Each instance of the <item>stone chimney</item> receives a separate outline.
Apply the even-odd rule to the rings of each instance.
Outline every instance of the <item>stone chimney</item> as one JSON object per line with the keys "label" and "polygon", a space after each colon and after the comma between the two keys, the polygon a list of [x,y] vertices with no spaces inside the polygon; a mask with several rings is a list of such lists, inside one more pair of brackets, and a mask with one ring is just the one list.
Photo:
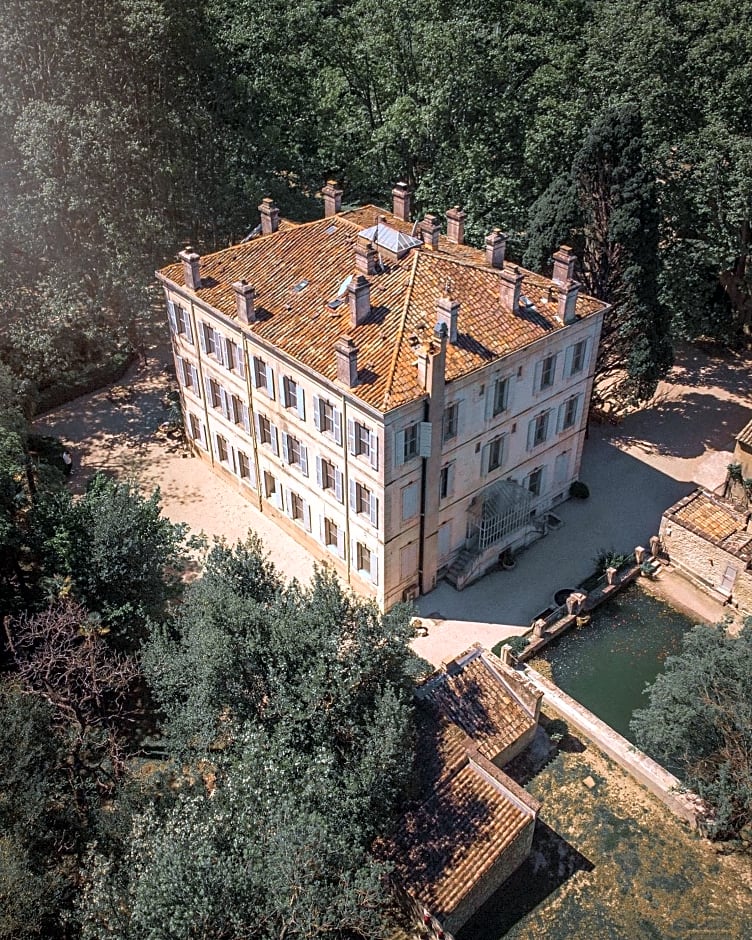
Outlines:
{"label": "stone chimney", "polygon": [[337,380],[349,387],[354,387],[358,381],[358,367],[357,363],[358,349],[352,337],[346,335],[339,338],[334,347],[335,351],[337,372]]}
{"label": "stone chimney", "polygon": [[578,295],[581,286],[577,281],[569,280],[559,288],[557,313],[559,318],[567,325],[575,321],[575,312]]}
{"label": "stone chimney", "polygon": [[366,277],[362,274],[358,274],[352,279],[348,288],[348,298],[350,310],[350,320],[351,328],[361,324],[371,311],[370,296],[370,284]]}
{"label": "stone chimney", "polygon": [[366,275],[373,275],[377,273],[378,258],[378,254],[372,243],[363,239],[358,239],[355,246],[355,266],[358,273]]}
{"label": "stone chimney", "polygon": [[439,386],[443,386],[445,370],[446,352],[448,337],[448,330],[445,323],[437,323],[431,340],[421,348],[418,357],[418,377],[420,385],[428,392],[431,397],[435,397]]}
{"label": "stone chimney", "polygon": [[326,184],[321,190],[324,203],[324,213],[325,217],[333,216],[341,211],[341,207],[343,190],[339,188],[336,180],[328,180]]}
{"label": "stone chimney", "polygon": [[552,279],[558,284],[565,285],[573,276],[576,257],[570,246],[562,245],[559,249],[553,256],[553,270]]}
{"label": "stone chimney", "polygon": [[466,213],[459,206],[455,206],[446,212],[447,222],[447,239],[451,242],[460,245],[464,244],[464,225],[466,217]]}
{"label": "stone chimney", "polygon": [[192,247],[188,246],[178,256],[182,263],[183,269],[183,274],[185,286],[195,291],[201,287],[200,264],[200,255],[194,251]]}
{"label": "stone chimney", "polygon": [[502,307],[509,309],[514,313],[518,312],[523,276],[517,267],[502,270],[500,276],[500,298]]}
{"label": "stone chimney", "polygon": [[424,246],[430,250],[437,250],[439,246],[439,238],[441,233],[441,229],[439,221],[435,215],[427,214],[424,218],[421,224],[421,233]]}
{"label": "stone chimney", "polygon": [[485,260],[487,265],[494,268],[503,269],[506,245],[506,235],[501,232],[497,227],[485,238]]}
{"label": "stone chimney", "polygon": [[262,235],[268,235],[277,231],[279,226],[279,209],[271,198],[265,197],[259,206],[261,217]]}
{"label": "stone chimney", "polygon": [[402,221],[409,222],[411,217],[411,193],[406,183],[402,182],[398,182],[392,191],[393,201],[393,215]]}
{"label": "stone chimney", "polygon": [[247,324],[255,322],[255,288],[243,280],[232,283],[232,286],[236,300],[236,310],[238,318],[241,322]]}
{"label": "stone chimney", "polygon": [[449,295],[449,293],[445,293],[437,300],[437,328],[442,325],[446,326],[449,343],[456,345],[458,336],[458,318],[460,306],[460,302]]}

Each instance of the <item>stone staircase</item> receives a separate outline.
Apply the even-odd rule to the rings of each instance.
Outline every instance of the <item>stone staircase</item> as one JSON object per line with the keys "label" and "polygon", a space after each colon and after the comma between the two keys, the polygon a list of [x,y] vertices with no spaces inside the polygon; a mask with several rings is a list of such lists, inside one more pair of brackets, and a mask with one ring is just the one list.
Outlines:
{"label": "stone staircase", "polygon": [[457,589],[461,589],[460,585],[464,586],[463,581],[463,577],[475,560],[476,555],[464,549],[457,555],[447,572],[445,577],[448,582]]}

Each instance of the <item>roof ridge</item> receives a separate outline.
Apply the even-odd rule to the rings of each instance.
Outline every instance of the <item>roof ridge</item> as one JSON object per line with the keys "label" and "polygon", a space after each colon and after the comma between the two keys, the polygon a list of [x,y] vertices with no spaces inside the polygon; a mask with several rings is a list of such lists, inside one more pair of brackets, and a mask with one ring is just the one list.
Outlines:
{"label": "roof ridge", "polygon": [[411,300],[419,258],[422,256],[420,250],[415,250],[412,269],[409,278],[399,326],[394,351],[390,365],[386,386],[382,402],[384,409],[387,408],[391,394],[398,359],[405,330],[408,312]]}

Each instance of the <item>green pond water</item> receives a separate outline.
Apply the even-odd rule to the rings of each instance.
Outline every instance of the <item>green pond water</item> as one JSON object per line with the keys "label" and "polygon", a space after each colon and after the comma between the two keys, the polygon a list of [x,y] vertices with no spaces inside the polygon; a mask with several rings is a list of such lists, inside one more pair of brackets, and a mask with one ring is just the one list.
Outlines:
{"label": "green pond water", "polygon": [[545,649],[544,656],[552,665],[553,682],[628,739],[634,741],[629,725],[634,710],[647,705],[647,697],[643,693],[646,685],[651,684],[662,670],[666,655],[680,651],[682,634],[694,625],[694,621],[660,600],[644,592],[635,583],[594,612],[590,624],[570,631]]}

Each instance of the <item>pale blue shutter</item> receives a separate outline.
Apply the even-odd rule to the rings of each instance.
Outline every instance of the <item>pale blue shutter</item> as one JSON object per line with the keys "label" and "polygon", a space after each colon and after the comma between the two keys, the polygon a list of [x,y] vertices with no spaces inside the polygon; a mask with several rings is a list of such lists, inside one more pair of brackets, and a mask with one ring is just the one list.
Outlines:
{"label": "pale blue shutter", "polygon": [[419,455],[423,458],[427,458],[431,456],[432,444],[432,424],[429,422],[420,422],[419,427]]}
{"label": "pale blue shutter", "polygon": [[316,478],[318,487],[321,488],[323,487],[323,483],[322,464],[321,457],[317,455],[315,459],[316,467]]}
{"label": "pale blue shutter", "polygon": [[260,445],[262,439],[261,434],[260,417],[258,413],[254,413],[254,420],[256,439]]}
{"label": "pale blue shutter", "polygon": [[253,356],[251,360],[251,376],[252,384],[254,388],[259,388],[259,381],[260,363],[258,357]]}
{"label": "pale blue shutter", "polygon": [[248,408],[245,403],[241,402],[242,422],[244,429],[246,433],[250,434],[250,421]]}
{"label": "pale blue shutter", "polygon": [[311,511],[310,506],[307,501],[303,501],[303,510],[304,526],[308,532],[312,532]]}
{"label": "pale blue shutter", "polygon": [[565,378],[568,378],[572,376],[572,372],[574,356],[575,345],[571,345],[565,350],[564,371]]}
{"label": "pale blue shutter", "polygon": [[543,360],[536,362],[534,373],[534,393],[538,393],[541,389],[542,374],[543,366]]}
{"label": "pale blue shutter", "polygon": [[357,512],[357,493],[356,489],[357,483],[352,479],[350,479],[349,484],[349,504],[350,508],[353,512]]}
{"label": "pale blue shutter", "polygon": [[186,339],[191,344],[193,344],[193,337],[191,321],[189,312],[181,307],[182,312],[181,315]]}
{"label": "pale blue shutter", "polygon": [[210,406],[214,406],[211,389],[211,381],[209,377],[205,375],[204,384],[205,382],[206,399]]}
{"label": "pale blue shutter", "polygon": [[378,584],[378,555],[376,551],[371,551],[370,558],[370,577],[373,584]]}
{"label": "pale blue shutter", "polygon": [[268,363],[265,367],[266,371],[267,393],[270,398],[275,399],[274,374],[273,369]]}
{"label": "pale blue shutter", "polygon": [[378,444],[378,438],[374,431],[370,431],[369,434],[370,458],[370,464],[373,469],[378,469],[378,453],[379,449]]}
{"label": "pale blue shutter", "polygon": [[342,419],[341,412],[338,408],[333,408],[333,415],[334,437],[336,444],[341,445],[342,443]]}
{"label": "pale blue shutter", "polygon": [[297,411],[299,418],[303,421],[305,421],[305,396],[303,388],[299,385],[297,385]]}
{"label": "pale blue shutter", "polygon": [[373,526],[378,527],[378,500],[374,493],[369,493],[369,515],[370,521]]}
{"label": "pale blue shutter", "polygon": [[319,540],[322,545],[326,545],[326,537],[325,518],[322,514],[319,518]]}
{"label": "pale blue shutter", "polygon": [[535,433],[536,419],[534,418],[529,421],[528,427],[527,440],[527,450],[530,451],[534,448]]}
{"label": "pale blue shutter", "polygon": [[206,354],[206,348],[205,325],[200,322],[199,325],[199,338],[201,351]]}
{"label": "pale blue shutter", "polygon": [[336,499],[341,503],[343,499],[343,476],[341,471],[337,468],[335,468],[335,493]]}
{"label": "pale blue shutter", "polygon": [[185,366],[183,360],[180,356],[175,355],[174,359],[175,363],[177,379],[181,385],[185,385],[186,381]]}
{"label": "pale blue shutter", "polygon": [[347,419],[348,449],[351,454],[356,455],[356,449],[355,422],[351,419]]}
{"label": "pale blue shutter", "polygon": [[404,451],[405,433],[404,429],[395,432],[394,437],[394,466],[401,466],[404,462]]}
{"label": "pale blue shutter", "polygon": [[313,401],[314,423],[317,430],[321,432],[321,401],[318,396],[314,395],[313,397]]}
{"label": "pale blue shutter", "polygon": [[486,443],[483,447],[482,451],[481,460],[481,475],[483,476],[487,475],[488,471],[490,452],[490,444]]}
{"label": "pale blue shutter", "polygon": [[556,433],[559,433],[563,430],[566,413],[567,405],[566,401],[559,405],[557,412],[557,416]]}
{"label": "pale blue shutter", "polygon": [[215,355],[219,363],[225,366],[226,362],[224,343],[222,335],[216,330],[214,330],[214,343]]}
{"label": "pale blue shutter", "polygon": [[172,301],[168,299],[167,304],[169,324],[170,324],[171,331],[174,335],[178,333],[178,327],[176,314],[174,305]]}
{"label": "pale blue shutter", "polygon": [[301,443],[300,446],[300,465],[302,473],[306,476],[308,476],[308,464],[307,447]]}
{"label": "pale blue shutter", "polygon": [[282,453],[284,461],[289,464],[290,463],[289,444],[289,437],[286,432],[282,431],[281,433],[282,445]]}
{"label": "pale blue shutter", "polygon": [[341,526],[337,526],[337,551],[340,557],[344,559],[345,555],[345,537],[344,530]]}
{"label": "pale blue shutter", "polygon": [[195,366],[191,362],[190,366],[192,378],[192,389],[197,397],[201,399],[201,391],[199,381],[198,371]]}
{"label": "pale blue shutter", "polygon": [[271,425],[271,444],[272,450],[275,456],[279,456],[279,449],[278,432],[276,426]]}
{"label": "pale blue shutter", "polygon": [[235,366],[238,373],[241,377],[245,378],[245,365],[243,348],[238,345],[233,345],[233,349],[235,360]]}

